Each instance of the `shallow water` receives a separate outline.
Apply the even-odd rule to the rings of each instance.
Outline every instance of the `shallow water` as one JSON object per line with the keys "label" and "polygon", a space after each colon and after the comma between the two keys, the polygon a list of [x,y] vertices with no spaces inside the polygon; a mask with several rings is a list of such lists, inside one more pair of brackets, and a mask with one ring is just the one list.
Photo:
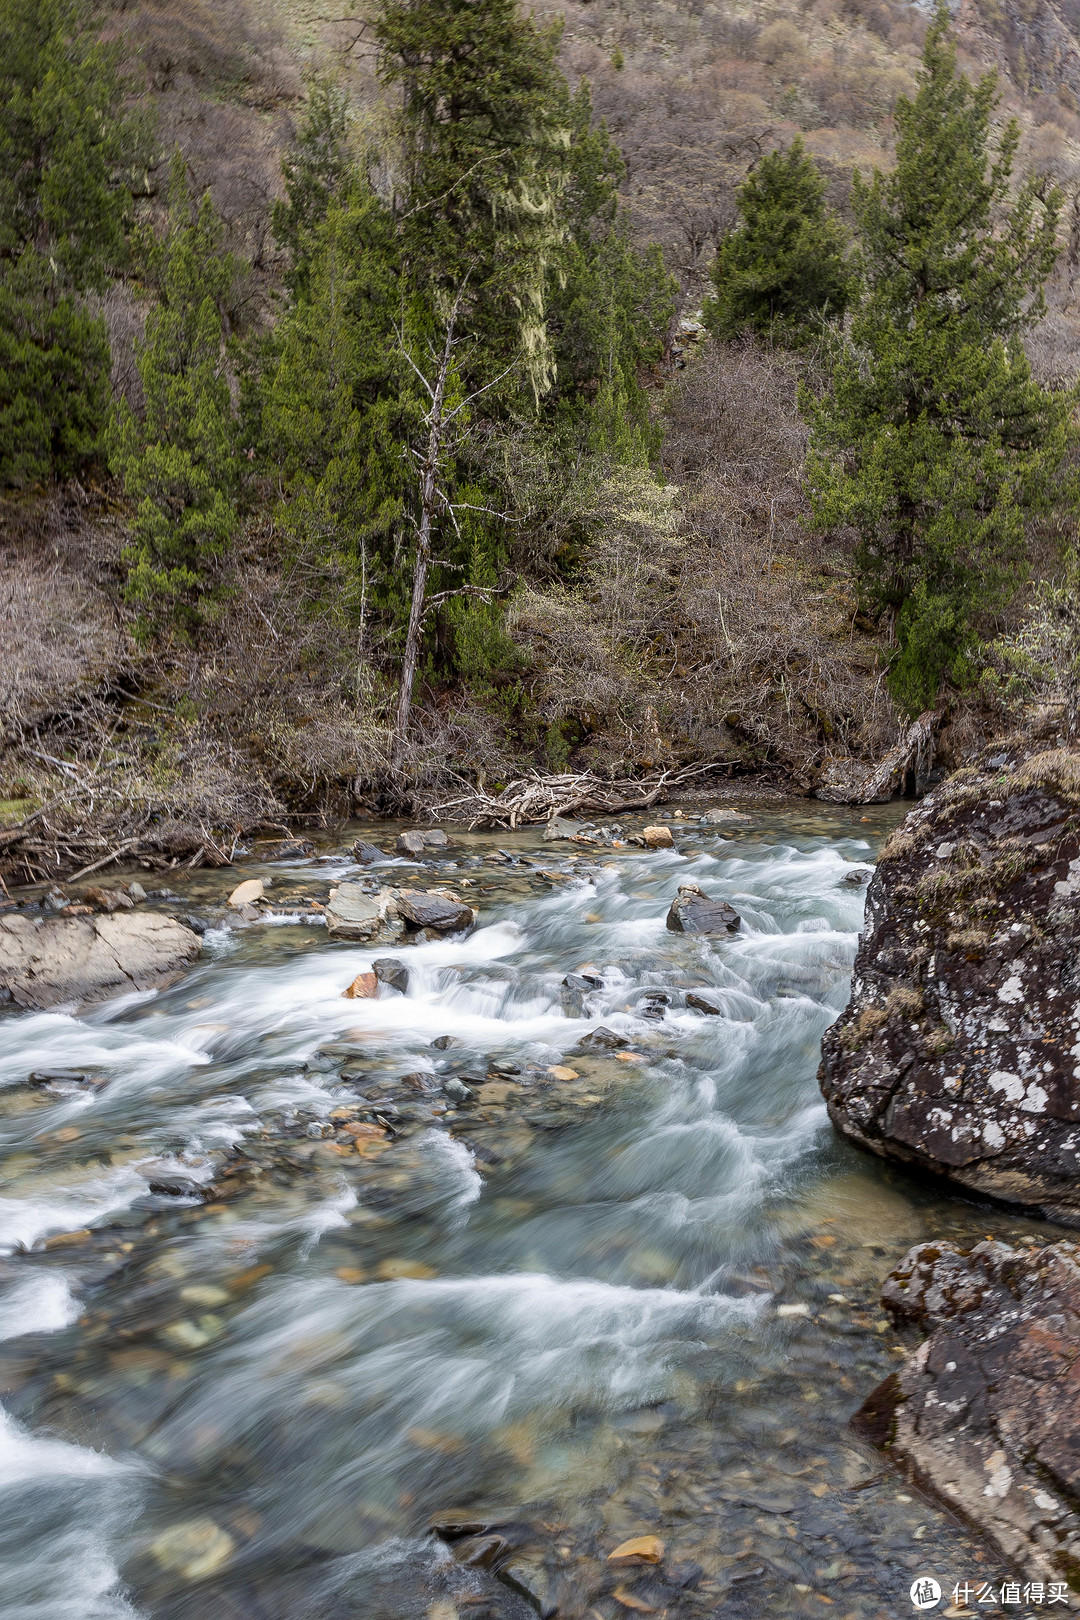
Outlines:
{"label": "shallow water", "polygon": [[[1005,1573],[980,1543],[886,1468],[846,1428],[848,1416],[898,1361],[898,1342],[876,1305],[879,1281],[912,1241],[1028,1231],[1025,1221],[951,1200],[843,1146],[832,1136],[815,1081],[820,1034],[845,1003],[865,891],[841,882],[897,818],[893,809],[873,813],[753,811],[748,827],[685,827],[670,851],[542,844],[535,832],[462,837],[426,867],[398,859],[375,870],[380,882],[451,885],[481,911],[471,938],[373,949],[329,941],[303,902],[357,869],[343,842],[310,861],[243,870],[272,876],[277,923],[234,926],[223,904],[237,872],[168,879],[211,924],[200,963],[177,986],[74,1014],[7,1014],[0,1022],[0,1391],[0,1612],[17,1620],[384,1620],[614,1616],[907,1615],[913,1576],[997,1581]],[[706,941],[668,932],[664,915],[680,881],[732,900],[744,920],[736,938]],[[386,954],[407,963],[409,992],[346,1001],[343,987]],[[613,1567],[606,1557],[621,1540],[646,1533],[665,1542],[659,1566]],[[577,1042],[600,1026],[625,1038],[623,1049],[581,1054]],[[101,1081],[28,1086],[29,1073],[64,1069]],[[428,1529],[456,1512],[479,1527],[470,1540]],[[691,990],[709,992],[718,1015],[685,1005]],[[375,1121],[393,1134],[351,1136],[345,1125]],[[441,1086],[457,1075],[473,1094],[461,1105]],[[599,988],[566,989],[568,972],[595,976]],[[393,831],[381,827],[359,829],[389,849]]]}

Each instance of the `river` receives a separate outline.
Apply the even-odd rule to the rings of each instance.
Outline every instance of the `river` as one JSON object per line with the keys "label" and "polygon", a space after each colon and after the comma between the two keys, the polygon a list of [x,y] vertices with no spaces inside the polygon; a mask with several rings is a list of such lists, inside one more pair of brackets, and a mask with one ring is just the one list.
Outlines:
{"label": "river", "polygon": [[[669,850],[542,843],[538,832],[459,835],[425,866],[389,858],[376,872],[383,882],[450,885],[480,911],[472,936],[393,950],[330,942],[307,903],[357,868],[348,848],[358,832],[392,850],[393,827],[356,827],[309,859],[240,871],[269,878],[279,919],[238,925],[223,903],[238,872],[168,874],[176,899],[149,902],[208,922],[202,957],[177,985],[74,1013],[6,1013],[0,1020],[0,1613],[12,1620],[496,1620],[793,1615],[908,1616],[914,1576],[1001,1581],[1002,1570],[979,1540],[908,1486],[850,1433],[846,1419],[899,1360],[898,1339],[876,1303],[881,1278],[915,1240],[1025,1234],[1023,1219],[961,1203],[853,1151],[833,1137],[815,1082],[820,1034],[844,1004],[866,890],[850,880],[899,813],[750,808],[746,824],[703,826],[688,808]],[[704,941],[665,928],[669,900],[687,880],[731,901],[743,919],[737,936]],[[378,955],[404,962],[408,987],[353,1001],[341,992]],[[647,1561],[611,1563],[609,1553],[640,1536]],[[625,1043],[592,1052],[578,1043],[601,1027]]]}

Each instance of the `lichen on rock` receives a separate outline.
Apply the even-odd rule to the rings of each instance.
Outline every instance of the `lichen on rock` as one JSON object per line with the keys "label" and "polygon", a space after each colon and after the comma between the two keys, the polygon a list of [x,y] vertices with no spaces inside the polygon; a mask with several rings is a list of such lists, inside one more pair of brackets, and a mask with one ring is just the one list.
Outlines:
{"label": "lichen on rock", "polygon": [[885,846],[868,892],[866,925],[857,955],[849,1006],[825,1036],[819,1077],[834,1125],[848,1138],[881,1156],[924,1168],[981,1194],[1080,1223],[1080,751],[1058,749],[1026,757],[1020,749],[999,745],[975,765],[953,776],[916,808]]}

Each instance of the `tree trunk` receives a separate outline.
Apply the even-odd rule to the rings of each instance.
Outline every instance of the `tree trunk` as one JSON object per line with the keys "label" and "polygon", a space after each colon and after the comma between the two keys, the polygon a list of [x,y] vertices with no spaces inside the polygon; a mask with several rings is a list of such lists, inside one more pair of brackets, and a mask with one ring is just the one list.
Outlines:
{"label": "tree trunk", "polygon": [[402,764],[408,739],[414,686],[419,660],[425,616],[425,602],[434,524],[440,499],[439,473],[449,425],[445,415],[445,393],[453,352],[454,328],[457,309],[457,303],[447,325],[445,342],[433,385],[427,384],[432,403],[425,417],[428,433],[426,453],[420,465],[420,509],[409,621],[405,644],[390,765],[396,769]]}

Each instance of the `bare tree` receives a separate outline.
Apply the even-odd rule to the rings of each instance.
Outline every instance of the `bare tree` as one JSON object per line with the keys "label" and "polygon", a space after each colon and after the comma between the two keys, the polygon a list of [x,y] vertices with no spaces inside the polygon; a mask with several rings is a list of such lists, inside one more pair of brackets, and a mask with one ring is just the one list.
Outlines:
{"label": "bare tree", "polygon": [[445,486],[445,475],[449,462],[468,431],[469,406],[500,383],[516,367],[516,359],[496,377],[451,405],[447,402],[462,341],[456,333],[466,289],[463,283],[445,320],[442,347],[429,346],[433,369],[429,377],[410,354],[403,327],[398,331],[400,349],[429,402],[423,416],[425,439],[422,449],[409,448],[416,466],[418,485],[417,516],[412,518],[416,539],[410,612],[403,658],[390,764],[396,769],[402,763],[408,739],[415,682],[425,624],[432,610],[453,596],[472,594],[490,601],[493,589],[466,584],[431,595],[427,591],[434,537],[440,519],[447,519],[460,539],[457,512],[464,510],[482,512],[508,522],[507,514],[450,499]]}

